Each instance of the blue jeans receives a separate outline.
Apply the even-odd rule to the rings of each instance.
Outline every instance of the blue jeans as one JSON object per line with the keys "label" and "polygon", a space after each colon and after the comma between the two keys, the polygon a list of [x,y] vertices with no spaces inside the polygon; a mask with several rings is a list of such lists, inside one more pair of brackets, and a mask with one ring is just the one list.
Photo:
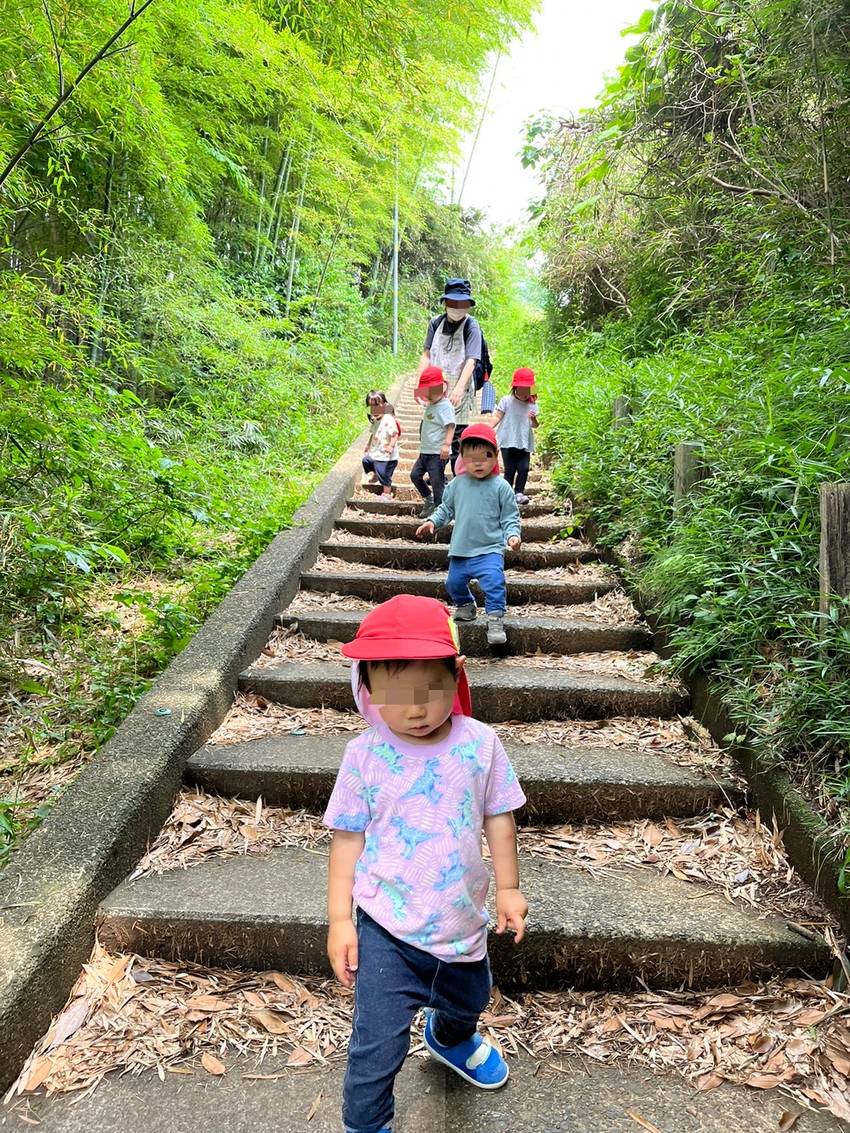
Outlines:
{"label": "blue jeans", "polygon": [[446,588],[454,605],[459,606],[477,603],[469,588],[470,579],[477,579],[485,597],[485,609],[488,614],[504,614],[506,609],[506,587],[503,555],[497,552],[468,557],[450,556]]}
{"label": "blue jeans", "polygon": [[343,1122],[347,1133],[380,1133],[391,1121],[394,1113],[393,1084],[409,1049],[409,1030],[417,1010],[428,1006],[435,1010],[434,1024],[436,1041],[451,1047],[470,1038],[476,1029],[479,1016],[488,1003],[491,987],[488,958],[471,962],[446,962],[393,936],[362,911],[358,910],[359,967],[356,975],[354,1019],[343,1089]]}
{"label": "blue jeans", "polygon": [[392,483],[392,478],[399,461],[375,461],[368,457],[362,457],[362,464],[363,468],[366,473],[374,472],[380,484],[385,487],[390,487]]}
{"label": "blue jeans", "polygon": [[445,483],[445,470],[446,460],[442,459],[439,454],[428,454],[420,453],[410,473],[410,478],[423,499],[427,500],[432,496],[435,505],[439,505],[442,500]]}

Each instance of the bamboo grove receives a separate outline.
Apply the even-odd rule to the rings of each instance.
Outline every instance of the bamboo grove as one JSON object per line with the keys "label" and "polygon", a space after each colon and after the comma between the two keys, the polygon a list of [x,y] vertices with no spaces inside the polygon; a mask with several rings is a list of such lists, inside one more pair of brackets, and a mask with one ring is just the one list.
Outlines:
{"label": "bamboo grove", "polygon": [[[536,0],[470,0],[457,10],[432,0],[196,0],[0,0],[0,642],[0,718],[8,759],[0,771],[22,767],[36,753],[60,763],[103,741],[150,678],[180,646],[234,577],[279,529],[362,422],[362,393],[394,373],[385,303],[395,195],[398,191],[407,266],[402,308],[418,326],[417,296],[433,301],[436,273],[468,269],[478,247],[474,217],[441,202],[441,173],[476,117],[478,93],[495,54],[529,26]],[[21,813],[8,801],[0,807],[0,825],[14,836]],[[441,249],[428,245],[432,231],[445,233]]]}

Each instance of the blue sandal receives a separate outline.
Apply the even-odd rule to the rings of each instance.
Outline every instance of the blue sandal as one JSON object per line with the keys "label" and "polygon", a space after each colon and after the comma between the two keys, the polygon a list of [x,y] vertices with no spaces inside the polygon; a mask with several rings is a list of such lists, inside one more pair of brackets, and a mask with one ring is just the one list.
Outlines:
{"label": "blue sandal", "polygon": [[509,1076],[509,1066],[498,1051],[494,1048],[476,1032],[471,1038],[451,1047],[440,1044],[436,1039],[433,1032],[433,1012],[428,1011],[424,1032],[424,1042],[431,1056],[453,1070],[469,1083],[483,1089],[497,1089],[505,1084]]}

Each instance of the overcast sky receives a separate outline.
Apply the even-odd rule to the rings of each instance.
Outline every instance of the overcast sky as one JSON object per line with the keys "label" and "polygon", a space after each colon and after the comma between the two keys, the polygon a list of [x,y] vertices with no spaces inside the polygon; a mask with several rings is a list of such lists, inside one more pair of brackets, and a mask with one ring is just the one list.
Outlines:
{"label": "overcast sky", "polygon": [[[484,208],[492,222],[501,225],[524,220],[526,204],[542,192],[534,173],[523,169],[517,155],[521,146],[524,122],[542,109],[563,115],[574,114],[592,105],[606,75],[622,63],[625,50],[632,40],[620,36],[621,29],[635,22],[645,8],[655,6],[651,0],[544,0],[534,31],[515,43],[510,57],[503,57],[498,65],[495,85],[463,194],[462,203]],[[472,123],[462,165],[455,170],[455,199],[460,190],[477,121]],[[490,74],[484,80],[484,95],[490,80]]]}

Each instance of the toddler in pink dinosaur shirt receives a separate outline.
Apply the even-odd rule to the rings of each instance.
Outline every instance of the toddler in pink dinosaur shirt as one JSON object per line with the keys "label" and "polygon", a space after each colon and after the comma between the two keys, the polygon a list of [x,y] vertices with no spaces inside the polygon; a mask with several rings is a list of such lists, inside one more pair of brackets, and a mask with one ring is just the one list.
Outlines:
{"label": "toddler in pink dinosaur shirt", "polygon": [[[355,990],[355,1014],[344,1087],[343,1118],[346,1133],[389,1133],[394,1110],[393,1083],[408,1050],[410,1025],[419,1007],[427,1008],[425,1043],[430,1053],[474,1085],[493,1090],[506,1082],[509,1068],[500,1054],[477,1033],[478,1017],[488,1002],[491,986],[487,947],[489,874],[481,855],[481,833],[487,838],[496,880],[496,932],[513,929],[517,943],[523,938],[528,907],[519,886],[514,811],[526,801],[500,740],[489,726],[472,719],[469,689],[454,622],[438,600],[401,594],[368,613],[344,654],[353,659],[352,682],[358,706],[371,727],[348,745],[323,821],[334,830],[329,867],[329,956],[337,979]],[[352,903],[357,907],[357,927],[352,920]]]}

